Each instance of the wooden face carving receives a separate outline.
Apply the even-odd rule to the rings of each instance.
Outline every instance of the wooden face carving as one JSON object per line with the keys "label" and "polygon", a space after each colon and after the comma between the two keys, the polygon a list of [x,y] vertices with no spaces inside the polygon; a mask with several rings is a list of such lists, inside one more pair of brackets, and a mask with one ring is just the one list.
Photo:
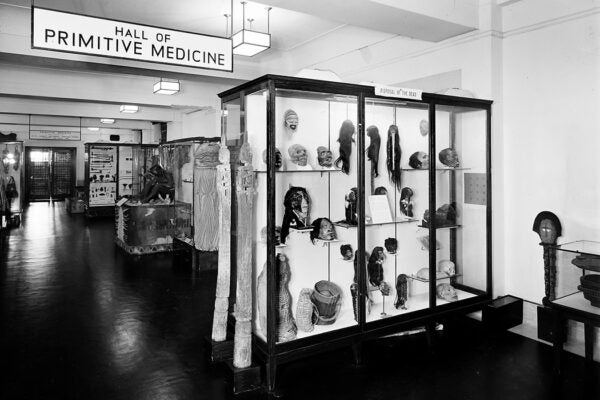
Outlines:
{"label": "wooden face carving", "polygon": [[548,244],[552,244],[556,242],[557,236],[557,230],[553,222],[549,219],[543,219],[540,223],[539,227],[539,231],[538,233],[540,237],[542,243]]}
{"label": "wooden face carving", "polygon": [[319,165],[325,167],[329,168],[332,167],[333,163],[333,155],[331,151],[325,147],[320,145],[317,149],[317,156]]}

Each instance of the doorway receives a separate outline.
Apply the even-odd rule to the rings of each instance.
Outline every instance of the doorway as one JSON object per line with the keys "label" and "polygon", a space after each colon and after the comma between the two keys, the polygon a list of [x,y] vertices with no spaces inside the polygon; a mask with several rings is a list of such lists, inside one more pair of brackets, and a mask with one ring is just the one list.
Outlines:
{"label": "doorway", "polygon": [[75,178],[75,148],[67,148],[31,147],[26,147],[25,155],[26,191],[28,201],[62,200],[72,195]]}

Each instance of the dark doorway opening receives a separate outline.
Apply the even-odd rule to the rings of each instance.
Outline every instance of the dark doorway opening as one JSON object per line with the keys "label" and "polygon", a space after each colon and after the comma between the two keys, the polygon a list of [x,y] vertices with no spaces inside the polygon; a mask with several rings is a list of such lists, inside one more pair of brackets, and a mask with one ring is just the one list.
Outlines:
{"label": "dark doorway opening", "polygon": [[75,181],[75,148],[67,148],[32,147],[26,147],[25,156],[25,160],[26,192],[28,201],[62,200],[72,195]]}

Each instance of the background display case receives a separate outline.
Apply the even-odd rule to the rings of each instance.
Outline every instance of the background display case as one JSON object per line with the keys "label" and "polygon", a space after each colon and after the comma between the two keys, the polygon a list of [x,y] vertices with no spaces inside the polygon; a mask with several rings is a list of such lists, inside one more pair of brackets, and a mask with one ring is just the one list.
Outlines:
{"label": "background display case", "polygon": [[[241,245],[240,232],[250,224],[252,248],[241,250],[251,252],[254,290],[253,327],[255,354],[267,364],[268,388],[273,389],[277,364],[320,351],[351,344],[358,359],[363,339],[443,321],[448,314],[478,310],[491,299],[490,117],[491,101],[424,93],[412,99],[389,98],[376,95],[375,87],[268,75],[222,93],[223,141],[230,149],[233,178],[232,247]],[[255,195],[251,216],[235,211],[235,194],[243,168],[237,157],[243,144],[249,147],[253,155],[252,164]],[[232,270],[239,263],[234,252],[232,256]]]}
{"label": "background display case", "polygon": [[131,197],[139,194],[144,186],[145,180],[144,175],[153,163],[158,161],[158,145],[126,144],[100,143],[85,143],[85,170],[86,216],[113,215],[115,203],[122,197]]}
{"label": "background display case", "polygon": [[567,331],[567,320],[580,321],[584,326],[584,340],[585,358],[590,362],[594,360],[594,345],[596,341],[596,335],[595,328],[600,327],[600,242],[585,240],[579,240],[567,243],[545,245],[552,255],[546,257],[549,261],[550,273],[545,275],[545,283],[548,290],[548,297],[544,299],[545,308],[538,308],[538,326],[548,322],[548,315],[552,315],[549,326],[551,333],[543,339],[553,341],[555,352],[555,368],[560,371],[560,362],[563,345],[566,339]]}
{"label": "background display case", "polygon": [[218,207],[216,184],[216,166],[218,162],[217,156],[219,147],[220,137],[212,138],[196,137],[167,142],[159,146],[161,163],[165,170],[173,174],[175,186],[174,201],[183,203],[190,204],[192,228],[188,236],[178,238],[198,251],[212,251],[217,250],[218,238]]}
{"label": "background display case", "polygon": [[19,141],[0,141],[1,162],[0,169],[0,205],[1,225],[3,229],[9,226],[18,226],[20,223],[20,217],[23,211],[23,194],[24,170],[23,165],[24,155],[23,142]]}

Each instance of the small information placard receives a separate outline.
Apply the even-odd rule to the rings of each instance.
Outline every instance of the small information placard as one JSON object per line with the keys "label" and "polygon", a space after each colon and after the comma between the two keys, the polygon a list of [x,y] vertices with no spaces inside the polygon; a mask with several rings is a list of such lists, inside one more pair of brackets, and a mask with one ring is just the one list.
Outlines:
{"label": "small information placard", "polygon": [[371,214],[371,221],[373,224],[382,223],[393,222],[391,211],[388,201],[387,195],[370,195],[369,198],[369,202]]}
{"label": "small information placard", "polygon": [[389,86],[379,85],[375,85],[374,87],[376,95],[381,96],[389,97],[402,98],[416,100],[422,100],[422,90]]}

